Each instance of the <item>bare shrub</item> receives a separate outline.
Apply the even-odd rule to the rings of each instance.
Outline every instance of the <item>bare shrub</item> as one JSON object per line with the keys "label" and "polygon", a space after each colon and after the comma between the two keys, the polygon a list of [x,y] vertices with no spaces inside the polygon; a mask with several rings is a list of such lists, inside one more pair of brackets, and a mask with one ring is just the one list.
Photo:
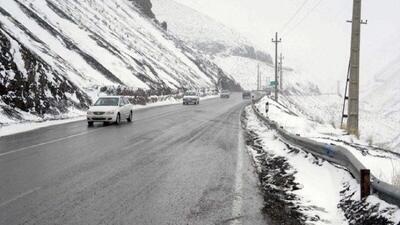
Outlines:
{"label": "bare shrub", "polygon": [[391,159],[392,169],[392,180],[391,184],[400,189],[400,170],[394,165],[393,160],[394,159]]}

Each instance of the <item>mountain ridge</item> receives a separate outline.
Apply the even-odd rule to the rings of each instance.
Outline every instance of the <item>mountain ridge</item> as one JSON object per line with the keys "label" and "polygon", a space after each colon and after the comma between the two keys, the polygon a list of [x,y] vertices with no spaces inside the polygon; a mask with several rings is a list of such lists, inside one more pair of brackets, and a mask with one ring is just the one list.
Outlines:
{"label": "mountain ridge", "polygon": [[[233,79],[200,53],[188,47],[177,38],[163,29],[161,25],[151,13],[151,2],[147,0],[136,0],[147,7],[136,7],[137,2],[128,0],[104,1],[79,1],[49,0],[43,1],[21,0],[0,1],[0,34],[2,38],[1,46],[4,50],[2,56],[4,70],[0,73],[1,107],[0,113],[7,115],[7,119],[16,120],[31,117],[43,118],[63,115],[73,108],[82,110],[88,106],[102,87],[115,87],[120,86],[150,94],[166,94],[183,89],[214,88],[222,85],[239,88]],[[14,83],[23,84],[32,92],[27,95],[17,91]],[[62,85],[68,85],[69,94],[63,95],[53,88]],[[29,63],[33,63],[47,69],[33,73]],[[35,102],[38,95],[47,107],[38,108]],[[34,86],[40,86],[43,90],[29,89]],[[61,99],[66,107],[57,104]],[[14,43],[14,48],[10,50],[10,43]],[[24,55],[18,58],[22,50]],[[31,102],[24,105],[19,102]],[[47,96],[39,92],[47,92]],[[42,78],[43,82],[36,82]],[[24,74],[15,76],[11,74]],[[56,77],[56,81],[51,80]]]}

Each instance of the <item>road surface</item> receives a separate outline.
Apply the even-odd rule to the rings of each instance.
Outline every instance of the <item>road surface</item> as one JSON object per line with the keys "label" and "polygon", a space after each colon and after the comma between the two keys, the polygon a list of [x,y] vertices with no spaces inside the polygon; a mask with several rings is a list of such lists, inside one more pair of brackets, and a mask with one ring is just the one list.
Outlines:
{"label": "road surface", "polygon": [[239,95],[234,95],[229,99],[212,99],[203,101],[197,106],[174,105],[140,110],[135,112],[134,122],[107,126],[99,125],[89,128],[84,121],[54,126],[0,138],[0,225],[27,224],[130,224],[263,224],[267,224],[261,215],[262,199],[258,192],[256,176],[242,142],[240,121],[240,113],[246,102],[242,101]]}

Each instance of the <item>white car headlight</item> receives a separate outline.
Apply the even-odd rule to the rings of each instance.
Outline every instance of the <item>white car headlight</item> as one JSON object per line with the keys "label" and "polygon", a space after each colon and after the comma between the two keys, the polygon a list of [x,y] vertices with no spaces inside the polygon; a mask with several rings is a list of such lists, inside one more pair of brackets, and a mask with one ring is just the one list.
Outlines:
{"label": "white car headlight", "polygon": [[91,111],[87,111],[87,115],[93,115],[93,112]]}
{"label": "white car headlight", "polygon": [[109,111],[104,114],[108,115],[112,115],[116,112],[114,111]]}

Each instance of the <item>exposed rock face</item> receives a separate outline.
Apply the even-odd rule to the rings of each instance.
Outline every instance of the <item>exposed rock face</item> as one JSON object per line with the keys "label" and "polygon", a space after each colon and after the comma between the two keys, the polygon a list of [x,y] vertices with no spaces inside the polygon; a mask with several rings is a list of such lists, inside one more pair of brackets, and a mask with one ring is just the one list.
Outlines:
{"label": "exposed rock face", "polygon": [[167,24],[160,24],[154,17],[150,0],[89,1],[59,0],[31,1],[27,0],[0,1],[0,115],[8,115],[9,119],[0,116],[0,123],[12,123],[16,121],[46,118],[67,117],[77,109],[87,108],[91,100],[88,96],[95,98],[96,94],[101,87],[120,87],[124,90],[133,90],[134,95],[142,90],[151,95],[158,95],[171,93],[185,89],[216,88],[222,79],[232,86],[236,86],[232,78],[220,72],[220,69],[201,53],[188,47],[179,39],[165,31]]}
{"label": "exposed rock face", "polygon": [[262,62],[264,62],[268,64],[273,64],[273,60],[271,56],[269,54],[262,51],[257,50],[253,47],[248,45],[244,45],[243,47],[236,48],[231,51],[231,54],[235,56],[239,56],[248,58],[261,61]]}
{"label": "exposed rock face", "polygon": [[151,9],[152,9],[152,4],[150,0],[131,0],[135,5],[138,9],[140,9],[143,14],[151,18],[155,18],[155,16]]}
{"label": "exposed rock face", "polygon": [[0,46],[1,50],[0,59],[0,100],[10,107],[0,106],[10,117],[18,117],[17,109],[40,116],[46,114],[50,114],[55,115],[66,112],[68,107],[72,106],[82,109],[88,107],[90,100],[87,95],[82,92],[79,88],[69,81],[59,72],[54,70],[38,56],[22,45],[11,36],[2,30],[0,25]]}

